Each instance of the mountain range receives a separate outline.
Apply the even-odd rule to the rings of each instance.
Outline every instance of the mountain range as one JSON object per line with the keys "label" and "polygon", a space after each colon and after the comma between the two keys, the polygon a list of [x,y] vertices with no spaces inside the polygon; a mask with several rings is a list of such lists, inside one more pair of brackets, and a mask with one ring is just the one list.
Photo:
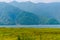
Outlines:
{"label": "mountain range", "polygon": [[35,14],[39,16],[40,17],[41,16],[50,18],[52,18],[50,17],[55,18],[60,22],[60,14],[59,16],[60,12],[60,3],[59,2],[49,3],[33,3],[28,1],[26,2],[18,2],[14,1],[10,3],[10,4],[19,8],[25,11],[27,11]]}
{"label": "mountain range", "polygon": [[[24,25],[22,24],[26,25],[29,24],[27,25],[32,24],[39,24],[39,17],[36,15],[32,13],[28,12],[25,11],[18,8],[7,3],[1,2],[0,3],[0,25],[21,25],[19,24]],[[27,20],[27,18],[28,18],[28,19]],[[35,21],[34,22],[34,20],[35,20]],[[28,24],[28,22],[29,22],[29,23]]]}
{"label": "mountain range", "polygon": [[55,2],[57,3],[33,3],[28,1],[26,2],[18,2],[14,1],[9,3],[1,2],[0,3],[0,25],[42,25],[40,24],[45,25],[53,25],[60,24],[60,3]]}

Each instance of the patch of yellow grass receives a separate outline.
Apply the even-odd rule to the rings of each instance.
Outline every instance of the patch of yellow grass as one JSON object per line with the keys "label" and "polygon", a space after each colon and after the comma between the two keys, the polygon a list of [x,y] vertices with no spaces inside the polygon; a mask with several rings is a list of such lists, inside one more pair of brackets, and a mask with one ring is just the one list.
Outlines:
{"label": "patch of yellow grass", "polygon": [[60,28],[0,28],[0,40],[18,40],[18,38],[19,36],[20,40],[60,40]]}

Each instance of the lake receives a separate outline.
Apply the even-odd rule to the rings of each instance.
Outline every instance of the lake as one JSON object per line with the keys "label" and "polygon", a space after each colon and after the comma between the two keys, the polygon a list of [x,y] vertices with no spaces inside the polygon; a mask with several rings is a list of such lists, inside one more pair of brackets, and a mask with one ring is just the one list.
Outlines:
{"label": "lake", "polygon": [[10,27],[8,28],[12,27],[15,28],[19,27],[28,28],[60,28],[60,25],[0,25],[0,27]]}

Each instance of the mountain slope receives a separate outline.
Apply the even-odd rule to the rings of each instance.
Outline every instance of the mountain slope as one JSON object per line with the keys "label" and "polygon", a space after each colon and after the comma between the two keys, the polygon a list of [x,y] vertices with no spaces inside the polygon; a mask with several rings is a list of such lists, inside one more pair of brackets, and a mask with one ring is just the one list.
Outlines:
{"label": "mountain slope", "polygon": [[[38,4],[27,1],[28,2],[23,2],[19,3],[19,2],[14,1],[10,3],[10,4],[19,8],[25,11],[31,12],[40,16],[43,15],[41,16],[45,16],[46,15],[46,17],[51,17],[52,15],[48,12],[46,11],[48,10],[43,9],[46,7],[43,5],[47,5],[43,3],[38,3]],[[49,14],[47,15],[45,14]]]}
{"label": "mountain slope", "polygon": [[[24,17],[24,14],[28,15],[27,14],[32,14],[35,15],[36,14],[30,13],[22,10],[16,7],[6,3],[2,3],[2,2],[0,3],[0,25],[18,25],[18,24],[20,25],[21,23],[20,22],[21,22],[20,20],[21,20],[22,17]],[[21,14],[23,14],[21,18]],[[40,20],[39,21],[38,20],[36,22],[39,22]],[[23,22],[26,22],[26,21],[23,21]],[[28,13],[26,14],[26,13]],[[30,18],[28,17],[28,18]],[[27,19],[26,19],[28,21]],[[32,21],[32,19],[31,20]],[[26,24],[26,25],[28,25]],[[31,16],[31,15],[30,15]],[[38,16],[37,16],[38,17]],[[19,21],[18,21],[19,20]],[[29,22],[28,22],[29,23]],[[31,23],[30,23],[31,24]],[[23,24],[22,24],[23,25]]]}
{"label": "mountain slope", "polygon": [[12,4],[12,5],[17,7],[25,11],[31,12],[39,16],[40,17],[41,16],[50,18],[54,18],[58,20],[60,23],[60,3],[56,2],[57,3],[34,3],[27,1],[29,2],[23,2],[19,3],[19,2],[14,1],[8,4]]}
{"label": "mountain slope", "polygon": [[[60,24],[60,18],[59,20],[60,16],[59,18],[60,14],[59,16],[60,12],[59,9],[60,11],[59,7],[60,9],[60,4],[58,3],[51,3],[47,4],[41,3],[35,4],[30,2],[22,3],[18,3],[16,2],[12,3],[8,3],[0,2],[0,25],[36,25],[43,24],[41,25],[46,24],[50,24],[48,25],[55,24]],[[18,4],[18,5],[17,6],[17,4]],[[57,6],[57,4],[58,4],[58,5]],[[19,5],[20,5],[20,6],[19,7]],[[32,13],[31,14],[31,12],[32,12]]]}

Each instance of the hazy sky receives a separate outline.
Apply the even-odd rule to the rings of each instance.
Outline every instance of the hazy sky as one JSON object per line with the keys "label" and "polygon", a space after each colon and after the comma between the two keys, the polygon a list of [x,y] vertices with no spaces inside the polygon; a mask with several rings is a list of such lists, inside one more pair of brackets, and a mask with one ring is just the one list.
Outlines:
{"label": "hazy sky", "polygon": [[[60,0],[15,0],[13,1],[23,2],[27,1],[38,2],[43,2],[47,3],[52,2],[60,2]],[[14,0],[12,0],[0,0],[0,2],[10,2]]]}

